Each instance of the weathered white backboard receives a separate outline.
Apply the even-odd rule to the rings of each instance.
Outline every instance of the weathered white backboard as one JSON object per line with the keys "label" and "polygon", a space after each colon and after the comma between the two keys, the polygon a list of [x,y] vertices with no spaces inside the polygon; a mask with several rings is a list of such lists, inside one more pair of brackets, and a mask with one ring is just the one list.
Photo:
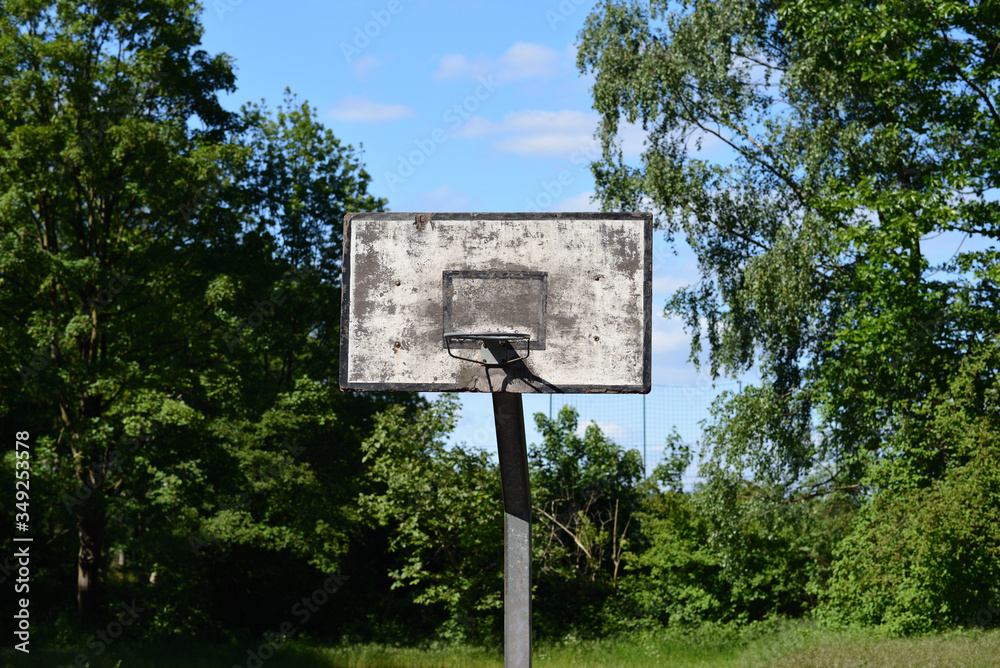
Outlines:
{"label": "weathered white backboard", "polygon": [[[650,388],[652,216],[647,213],[356,213],[345,216],[340,371],[340,387],[346,390],[559,393],[646,393]],[[475,362],[486,358],[479,341],[444,338],[448,332],[493,332],[527,334],[526,341],[511,344],[526,359],[501,366]]]}

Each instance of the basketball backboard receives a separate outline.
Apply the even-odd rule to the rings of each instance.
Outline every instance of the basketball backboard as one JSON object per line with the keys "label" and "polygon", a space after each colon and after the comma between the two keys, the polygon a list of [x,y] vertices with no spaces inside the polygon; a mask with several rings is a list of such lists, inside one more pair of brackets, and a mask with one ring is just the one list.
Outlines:
{"label": "basketball backboard", "polygon": [[345,216],[340,386],[345,390],[558,393],[644,393],[650,390],[652,216],[645,213],[394,213],[353,213]]}

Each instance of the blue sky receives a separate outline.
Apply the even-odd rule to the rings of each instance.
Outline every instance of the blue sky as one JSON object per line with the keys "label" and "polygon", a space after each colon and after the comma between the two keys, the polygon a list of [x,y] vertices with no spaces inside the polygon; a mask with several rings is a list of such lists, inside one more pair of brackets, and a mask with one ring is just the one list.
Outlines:
{"label": "blue sky", "polygon": [[[420,0],[361,2],[297,1],[277,6],[260,0],[211,0],[205,3],[203,46],[210,53],[226,52],[236,60],[238,91],[224,100],[230,109],[263,98],[272,109],[281,103],[286,86],[317,109],[321,121],[345,142],[364,148],[363,160],[372,177],[371,192],[387,198],[394,211],[588,211],[600,208],[590,200],[595,185],[588,166],[599,150],[593,135],[598,121],[589,97],[592,78],[581,76],[576,66],[575,40],[594,2],[424,2]],[[697,387],[709,399],[708,378],[687,362],[689,338],[678,324],[659,315],[670,291],[695,280],[694,257],[682,247],[676,257],[658,233],[655,243],[654,289],[653,384]],[[489,448],[495,447],[490,397],[465,395],[463,417],[454,439]],[[629,127],[622,136],[626,155],[636,159],[642,147],[642,132]],[[548,411],[548,397],[526,399],[529,441],[536,440],[531,413]],[[612,417],[593,416],[583,407],[583,417],[595,419],[612,433],[623,433]],[[696,425],[688,419],[685,429],[695,438]],[[650,442],[662,442],[661,434],[649,435]]]}
{"label": "blue sky", "polygon": [[[238,91],[224,100],[229,109],[264,98],[272,109],[281,103],[286,86],[317,109],[320,120],[342,140],[363,148],[363,160],[372,178],[371,193],[387,198],[393,211],[586,211],[599,209],[590,199],[594,186],[588,163],[599,151],[593,135],[598,120],[590,99],[591,78],[576,69],[575,41],[595,2],[588,0],[495,3],[470,1],[377,0],[373,3],[297,0],[279,5],[261,0],[207,0],[203,9],[204,47],[210,53],[224,52],[235,58]],[[693,439],[708,400],[716,393],[687,360],[690,340],[678,322],[659,315],[670,292],[697,279],[693,255],[681,244],[674,252],[657,233],[654,248],[653,384],[684,386],[687,398],[700,397],[678,422],[683,437]],[[493,449],[492,412],[489,396],[464,395],[463,419],[454,439]],[[944,234],[921,245],[932,263],[950,257],[962,238]],[[642,130],[628,126],[620,135],[625,156],[636,159],[643,146]],[[526,398],[525,412],[548,411],[548,397]],[[718,144],[704,143],[705,158],[726,158]],[[596,419],[611,433],[623,428],[610,417]],[[538,440],[529,417],[529,441]],[[650,442],[663,442],[658,432]]]}

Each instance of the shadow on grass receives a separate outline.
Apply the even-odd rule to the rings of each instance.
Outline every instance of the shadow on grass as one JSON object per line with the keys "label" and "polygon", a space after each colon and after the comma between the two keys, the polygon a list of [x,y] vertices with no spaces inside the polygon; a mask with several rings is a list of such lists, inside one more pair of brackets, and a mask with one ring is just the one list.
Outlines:
{"label": "shadow on grass", "polygon": [[39,649],[31,651],[30,655],[7,648],[0,652],[3,668],[15,668],[44,666],[50,668],[143,668],[230,668],[237,666],[244,668],[341,668],[340,664],[332,662],[327,652],[289,642],[279,648],[271,654],[267,649],[259,653],[260,647],[249,648],[245,646],[212,646],[176,644],[156,646],[113,647],[99,655],[82,649],[50,650]]}

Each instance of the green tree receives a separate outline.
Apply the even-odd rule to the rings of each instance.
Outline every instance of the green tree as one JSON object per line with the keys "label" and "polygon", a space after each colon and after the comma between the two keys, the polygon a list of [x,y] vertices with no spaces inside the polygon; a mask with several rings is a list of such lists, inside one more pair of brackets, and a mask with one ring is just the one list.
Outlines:
{"label": "green tree", "polygon": [[728,605],[728,591],[722,575],[722,557],[712,549],[710,542],[710,528],[690,495],[678,490],[652,493],[635,516],[639,538],[637,546],[627,553],[622,588],[634,606],[629,617],[643,624],[654,623],[675,626],[725,620],[729,614],[742,612]]}
{"label": "green tree", "polygon": [[[757,365],[764,381],[721,404],[706,435],[708,475],[737,481],[749,472],[755,491],[777,502],[848,490],[863,501],[900,487],[928,488],[979,454],[932,437],[929,407],[947,397],[948,383],[970,353],[995,346],[1000,328],[998,249],[1000,207],[994,195],[1000,176],[1000,87],[996,58],[997,2],[772,0],[692,0],[679,3],[608,2],[587,18],[578,52],[580,69],[595,73],[594,104],[601,116],[602,159],[593,165],[598,194],[605,208],[656,208],[658,224],[669,236],[683,235],[697,255],[701,280],[670,298],[666,312],[684,318],[692,335],[692,361],[700,360],[703,326],[712,374],[738,373]],[[648,134],[639,165],[626,162],[616,139],[623,122],[641,124]],[[930,266],[921,245],[943,233],[955,239],[956,253],[942,265]],[[722,158],[698,152],[709,145],[725,150]],[[994,365],[981,371],[989,379],[1000,370]],[[961,250],[961,239],[972,238],[971,249]]]}
{"label": "green tree", "polygon": [[[398,559],[391,573],[392,585],[425,609],[419,615],[431,621],[423,630],[450,641],[494,641],[500,633],[503,547],[503,508],[498,467],[490,453],[460,445],[445,446],[444,437],[453,432],[459,404],[454,396],[446,396],[411,416],[403,406],[390,408],[378,417],[376,429],[364,443],[370,487],[360,498],[361,509],[389,531],[389,548]],[[604,436],[596,425],[589,425],[582,436],[577,433],[577,413],[566,406],[555,421],[536,413],[535,420],[543,434],[543,443],[529,447],[533,507],[533,555],[535,630],[541,636],[557,637],[573,631],[589,634],[600,633],[606,605],[622,572],[622,557],[632,534],[632,514],[639,507],[642,464],[637,451],[626,451]],[[400,625],[399,634],[413,633],[413,620]],[[404,609],[408,601],[395,599],[392,608]],[[381,613],[380,623],[392,615]]]}
{"label": "green tree", "polygon": [[[199,5],[188,1],[122,2],[6,2],[0,15],[0,351],[0,420],[5,428],[30,431],[38,505],[33,530],[45,531],[54,545],[53,577],[76,583],[79,614],[92,622],[98,610],[98,585],[105,574],[118,589],[156,603],[145,627],[154,633],[190,633],[250,619],[254,606],[223,607],[225,582],[244,595],[293,563],[327,571],[340,565],[358,517],[352,508],[362,467],[360,442],[386,397],[347,397],[336,388],[340,301],[338,260],[339,218],[348,208],[380,209],[385,202],[366,193],[369,180],[351,147],[343,146],[317,122],[315,110],[289,96],[276,115],[259,104],[233,115],[218,105],[217,92],[235,90],[231,62],[200,50]],[[292,595],[286,588],[272,588],[276,597]],[[120,554],[126,565],[110,567]]]}
{"label": "green tree", "polygon": [[[124,436],[138,437],[143,429],[131,416],[145,414],[168,430],[185,430],[195,418],[183,395],[194,379],[169,358],[182,362],[189,338],[177,336],[199,311],[197,302],[176,300],[174,296],[196,294],[197,279],[187,269],[206,248],[190,242],[202,238],[192,201],[213,201],[220,189],[220,168],[234,153],[216,140],[235,127],[236,119],[217,104],[216,91],[234,89],[229,60],[198,51],[197,5],[183,2],[98,4],[5,2],[2,18],[0,77],[4,94],[0,103],[0,218],[2,225],[3,400],[2,413],[23,415],[35,440],[38,468],[59,467],[93,492],[73,509],[78,537],[78,603],[81,615],[93,615],[109,504],[105,490],[117,487],[101,477],[110,453]],[[203,124],[199,131],[188,128],[190,118]]]}
{"label": "green tree", "polygon": [[372,489],[360,497],[360,507],[378,523],[391,529],[389,548],[399,556],[398,567],[391,572],[394,588],[409,588],[416,604],[443,611],[435,632],[448,641],[481,640],[497,637],[502,586],[503,510],[498,467],[485,451],[475,451],[459,445],[446,447],[442,438],[454,431],[459,405],[455,395],[443,395],[439,400],[410,417],[401,406],[391,408],[378,416],[373,434],[364,442],[365,457],[372,462],[368,474]]}
{"label": "green tree", "polygon": [[595,423],[588,424],[581,436],[578,432],[578,414],[574,408],[565,405],[553,421],[540,412],[534,416],[544,442],[530,447],[529,455],[536,533],[540,541],[542,573],[548,568],[562,570],[582,579],[614,583],[618,576],[625,537],[640,496],[638,485],[642,478],[641,456],[634,450],[626,451],[604,435]]}
{"label": "green tree", "polygon": [[643,474],[641,456],[635,449],[627,451],[603,434],[595,423],[588,424],[581,435],[578,430],[578,414],[574,408],[565,405],[554,420],[538,412],[534,417],[543,442],[529,447],[529,455],[533,517],[532,535],[536,586],[535,608],[538,612],[540,633],[557,637],[574,629],[586,633],[600,632],[601,612],[622,575],[623,556],[634,533],[633,515],[639,507]]}
{"label": "green tree", "polygon": [[845,493],[774,506],[761,499],[769,497],[749,482],[721,471],[706,476],[706,483],[697,483],[692,491],[685,492],[678,483],[692,457],[676,433],[668,440],[665,461],[657,467],[651,479],[659,485],[644,496],[641,510],[635,513],[638,533],[625,557],[627,574],[622,583],[634,625],[654,623],[672,626],[757,621],[777,616],[798,616],[815,606],[830,569],[836,543],[846,532],[854,505]]}
{"label": "green tree", "polygon": [[946,389],[938,392],[921,409],[925,418],[910,443],[924,451],[916,453],[920,460],[950,449],[961,454],[962,464],[949,467],[942,478],[920,487],[905,484],[907,477],[899,472],[901,462],[888,459],[880,463],[872,479],[893,493],[876,494],[862,509],[848,537],[837,547],[839,557],[822,612],[827,617],[848,623],[879,624],[896,633],[924,632],[947,626],[977,626],[998,624],[997,604],[1000,599],[1000,451],[1000,380],[994,370],[1000,362],[1000,349],[993,347],[968,355]]}
{"label": "green tree", "polygon": [[272,115],[263,102],[243,106],[243,118],[247,125],[244,142],[251,150],[249,164],[242,181],[253,219],[279,241],[282,254],[293,267],[313,267],[325,283],[333,287],[340,284],[342,242],[342,222],[346,214],[353,211],[382,211],[387,200],[367,194],[371,179],[361,164],[360,150],[344,144],[316,120],[317,112],[306,103],[299,103],[296,97],[286,88],[284,104]]}

